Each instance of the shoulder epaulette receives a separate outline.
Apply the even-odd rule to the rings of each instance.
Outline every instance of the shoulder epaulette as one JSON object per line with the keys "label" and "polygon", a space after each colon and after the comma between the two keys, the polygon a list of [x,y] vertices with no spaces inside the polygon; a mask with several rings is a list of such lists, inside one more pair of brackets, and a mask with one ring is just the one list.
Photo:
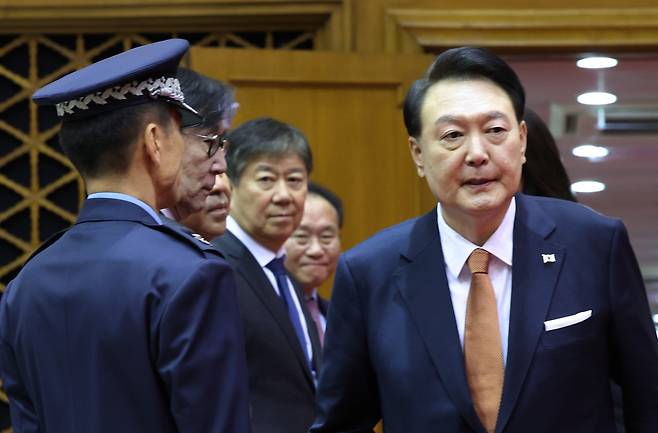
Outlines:
{"label": "shoulder epaulette", "polygon": [[185,243],[193,246],[197,249],[214,256],[218,256],[223,258],[223,256],[212,244],[212,243],[205,239],[199,234],[193,233],[186,227],[173,220],[164,217],[162,225],[152,226],[155,229],[172,235],[178,239],[185,241]]}

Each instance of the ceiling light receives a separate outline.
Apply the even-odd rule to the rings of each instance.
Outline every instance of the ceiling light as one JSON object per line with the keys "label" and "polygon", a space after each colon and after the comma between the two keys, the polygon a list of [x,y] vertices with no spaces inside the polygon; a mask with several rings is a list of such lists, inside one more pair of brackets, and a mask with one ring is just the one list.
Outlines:
{"label": "ceiling light", "polygon": [[577,101],[582,104],[587,105],[606,105],[611,104],[617,101],[617,98],[614,94],[606,92],[588,92],[582,94],[577,97]]}
{"label": "ceiling light", "polygon": [[600,56],[594,56],[590,57],[584,58],[577,61],[577,66],[581,68],[592,69],[597,69],[610,68],[615,66],[619,63],[615,58]]}
{"label": "ceiling light", "polygon": [[585,144],[576,147],[572,149],[572,154],[577,157],[597,159],[598,158],[602,158],[608,155],[609,151],[606,147],[593,145],[589,144]]}
{"label": "ceiling light", "polygon": [[579,193],[591,193],[603,191],[606,187],[604,183],[596,181],[579,181],[571,184],[571,188],[572,192]]}

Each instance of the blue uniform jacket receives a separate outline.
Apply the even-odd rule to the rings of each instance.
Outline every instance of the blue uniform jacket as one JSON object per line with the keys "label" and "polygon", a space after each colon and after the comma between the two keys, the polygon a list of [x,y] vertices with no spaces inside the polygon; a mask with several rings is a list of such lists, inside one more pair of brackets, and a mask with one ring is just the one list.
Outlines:
{"label": "blue uniform jacket", "polygon": [[171,228],[156,224],[146,212],[132,203],[109,199],[86,200],[76,225],[31,258],[16,278],[8,286],[0,307],[0,367],[5,388],[10,400],[14,432],[83,433],[245,433],[250,432],[245,354],[232,270],[211,247]]}

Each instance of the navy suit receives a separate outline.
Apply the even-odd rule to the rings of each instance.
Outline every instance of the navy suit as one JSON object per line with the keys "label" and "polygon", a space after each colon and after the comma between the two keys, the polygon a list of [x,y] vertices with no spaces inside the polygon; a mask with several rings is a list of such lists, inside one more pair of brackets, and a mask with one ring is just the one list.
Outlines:
{"label": "navy suit", "polygon": [[210,433],[249,433],[246,365],[232,270],[212,249],[182,233],[156,223],[143,209],[129,202],[109,199],[86,200],[75,225],[31,258],[17,277],[8,286],[0,307],[0,362],[4,384],[11,402],[14,432],[85,433]]}
{"label": "navy suit", "polygon": [[[313,421],[315,414],[315,384],[306,358],[284,305],[257,261],[244,245],[232,232],[228,232],[212,241],[236,272],[237,290],[244,330],[249,376],[249,388],[253,433],[305,433]],[[315,326],[307,310],[300,287],[295,286],[305,319],[313,350],[313,362],[318,370],[320,346]]]}
{"label": "navy suit", "polygon": [[[609,378],[614,378],[623,388],[627,432],[658,433],[658,347],[642,279],[623,224],[575,203],[518,194],[513,239],[512,291],[508,353],[497,433],[615,433]],[[382,416],[386,433],[485,433],[473,408],[464,371],[463,354],[454,317],[434,208],[433,212],[383,231],[343,255],[336,275],[318,394],[318,416],[311,433],[369,432]],[[592,309],[592,317],[578,324],[545,332],[544,321],[571,315]],[[541,254],[554,254],[555,262],[544,263]]]}

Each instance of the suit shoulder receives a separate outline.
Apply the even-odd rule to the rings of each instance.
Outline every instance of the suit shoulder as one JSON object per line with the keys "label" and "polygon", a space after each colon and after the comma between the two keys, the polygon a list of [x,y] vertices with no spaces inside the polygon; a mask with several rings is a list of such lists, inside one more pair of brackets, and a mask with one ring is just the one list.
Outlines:
{"label": "suit shoulder", "polygon": [[117,261],[130,260],[158,267],[162,262],[177,268],[193,266],[198,262],[211,258],[222,259],[221,255],[211,245],[180,231],[164,225],[148,225],[133,221],[117,220],[76,223],[57,239],[38,252],[30,262],[36,262],[66,259],[71,259],[75,250],[83,251],[87,254],[102,258],[107,261]]}
{"label": "suit shoulder", "polygon": [[517,212],[522,212],[526,221],[550,221],[554,228],[551,234],[553,239],[566,244],[581,244],[586,243],[592,247],[596,246],[606,249],[616,232],[627,232],[621,220],[606,216],[580,203],[551,198],[526,196],[521,202],[521,206],[517,206]]}
{"label": "suit shoulder", "polygon": [[222,254],[229,263],[236,263],[242,261],[246,255],[246,257],[252,256],[251,255],[247,247],[230,231],[226,230],[224,234],[212,240],[212,246]]}
{"label": "suit shoulder", "polygon": [[385,256],[390,255],[397,257],[401,249],[408,244],[410,236],[416,224],[423,217],[416,217],[383,229],[369,238],[353,247],[345,253],[346,259],[355,260],[362,259],[369,260],[375,257],[379,258]]}
{"label": "suit shoulder", "polygon": [[158,231],[166,235],[176,241],[182,246],[190,249],[202,254],[207,257],[223,257],[219,251],[207,240],[201,236],[179,227],[167,224],[152,227],[157,231]]}
{"label": "suit shoulder", "polygon": [[611,227],[617,226],[622,222],[618,219],[604,215],[581,203],[565,200],[553,198],[533,196],[524,196],[524,200],[539,207],[547,214],[554,218],[562,224],[569,224],[578,226],[583,225],[594,228]]}

